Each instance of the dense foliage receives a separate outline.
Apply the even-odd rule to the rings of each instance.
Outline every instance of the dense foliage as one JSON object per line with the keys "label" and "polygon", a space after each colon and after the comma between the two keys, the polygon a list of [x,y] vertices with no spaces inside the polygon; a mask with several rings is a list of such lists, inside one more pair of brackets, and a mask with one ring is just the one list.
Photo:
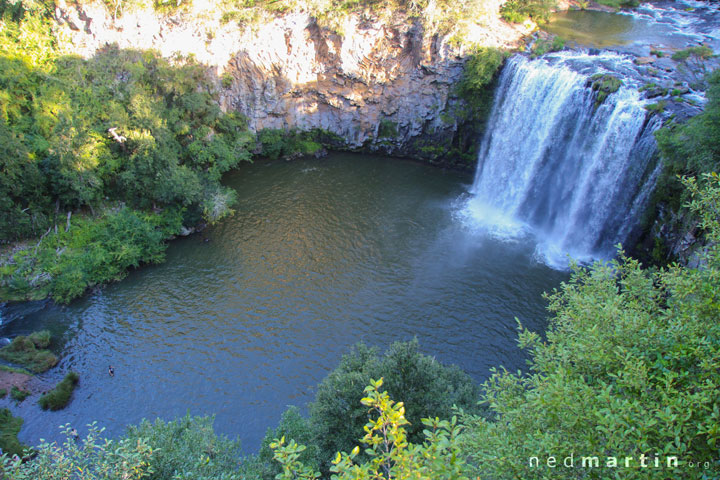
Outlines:
{"label": "dense foliage", "polygon": [[[366,446],[364,455],[360,455],[360,448],[358,444],[349,452],[338,452],[333,461],[332,478],[337,480],[384,479],[465,479],[465,464],[458,440],[461,430],[454,417],[449,421],[437,419],[422,419],[424,440],[422,444],[410,443],[407,428],[410,424],[406,418],[404,404],[392,401],[386,391],[379,391],[384,382],[382,378],[376,381],[371,379],[369,386],[364,389],[364,396],[360,402],[368,410],[369,418],[364,428],[365,434],[360,441]],[[273,441],[271,447],[282,471],[276,478],[280,480],[307,479],[319,478],[320,474],[301,462],[300,458],[305,448],[292,440],[285,446],[285,437]]]}
{"label": "dense foliage", "polygon": [[[32,450],[32,461],[11,460],[10,455],[24,453],[17,448],[5,450],[6,454],[2,459],[0,473],[4,473],[3,479],[11,480],[64,479],[89,480],[146,479],[157,480],[239,480],[239,443],[217,435],[213,431],[213,419],[209,417],[185,417],[169,422],[158,420],[154,423],[143,421],[140,425],[130,428],[127,434],[118,440],[102,439],[102,430],[90,424],[85,438],[80,438],[75,430],[68,425],[60,427],[67,440],[62,444],[43,442]],[[7,429],[1,430],[0,442],[5,440],[5,432],[16,432],[23,420],[12,418],[7,411],[0,411],[0,419],[10,418]]]}
{"label": "dense foliage", "polygon": [[[301,460],[310,467],[327,473],[336,452],[343,451],[349,452],[357,443],[358,437],[368,419],[368,410],[360,403],[364,387],[374,378],[384,377],[384,387],[392,397],[405,399],[406,417],[410,423],[406,426],[408,440],[421,443],[424,429],[421,418],[450,418],[453,404],[475,412],[479,389],[470,377],[455,366],[445,366],[433,358],[420,353],[417,340],[409,342],[398,342],[393,344],[383,356],[379,355],[377,349],[361,344],[356,345],[351,352],[343,356],[338,367],[327,376],[318,387],[315,399],[309,406],[310,418],[304,421],[295,411],[284,416],[280,426],[267,434],[260,452],[260,459],[265,463],[273,458],[269,446],[272,440],[284,436],[305,444],[308,448],[302,455]],[[263,478],[271,478],[280,471],[275,467],[270,469]]]}
{"label": "dense foliage", "polygon": [[214,418],[210,417],[192,417],[188,415],[182,418],[167,422],[158,419],[153,423],[146,421],[137,426],[130,427],[125,438],[131,444],[148,444],[153,448],[147,461],[151,472],[145,478],[152,480],[237,480],[241,478],[238,472],[240,453],[240,443],[217,435],[213,431]]}
{"label": "dense foliage", "polygon": [[38,297],[49,294],[64,302],[82,293],[87,287],[121,277],[127,268],[162,258],[164,240],[185,225],[215,221],[230,213],[235,193],[219,184],[221,175],[242,161],[250,159],[249,147],[253,139],[241,117],[219,111],[217,95],[203,68],[190,59],[165,60],[155,53],[107,48],[89,59],[57,55],[43,8],[26,10],[23,3],[2,3],[3,27],[0,34],[0,243],[41,236],[40,243],[8,258],[0,269],[0,291],[5,298],[28,297],[33,289]]}
{"label": "dense foliage", "polygon": [[449,124],[455,122],[457,129],[456,134],[442,139],[430,138],[426,139],[421,137],[415,140],[423,156],[438,157],[444,157],[451,160],[456,165],[473,169],[477,163],[478,133],[484,131],[491,112],[495,87],[499,72],[508,53],[499,49],[490,47],[477,47],[470,52],[464,65],[463,74],[453,92],[464,101],[454,105],[451,113],[442,115],[443,121]]}
{"label": "dense foliage", "polygon": [[52,390],[44,394],[39,400],[39,404],[43,410],[50,410],[54,411],[62,409],[66,407],[70,401],[73,392],[79,381],[79,375],[74,372],[69,372]]}
{"label": "dense foliage", "polygon": [[501,8],[500,12],[502,17],[509,22],[519,23],[529,19],[539,23],[545,23],[549,18],[550,14],[557,5],[557,0],[507,0]]}
{"label": "dense foliage", "polygon": [[[706,173],[720,171],[720,69],[701,77],[707,88],[706,93],[707,102],[703,112],[688,119],[684,116],[677,118],[673,115],[655,134],[662,163],[662,170],[656,183],[650,206],[645,213],[643,235],[636,249],[639,254],[644,254],[643,260],[647,260],[657,265],[664,265],[674,260],[673,253],[666,244],[666,239],[676,235],[685,235],[689,232],[696,233],[693,226],[695,221],[684,206],[688,199],[688,193],[679,179],[683,176],[700,176]],[[699,67],[697,61],[707,53],[703,48],[692,47],[675,53],[674,58],[687,63],[685,68],[698,72],[704,71],[705,66]],[[656,104],[646,106],[649,110],[660,112],[667,107],[668,101],[662,100]],[[655,88],[655,84],[650,84],[646,87]],[[664,232],[670,232],[669,236]]]}
{"label": "dense foliage", "polygon": [[322,146],[318,139],[324,132],[316,130],[310,131],[284,130],[276,129],[263,129],[258,132],[257,137],[260,148],[261,155],[274,160],[281,157],[290,158],[294,156],[309,155],[316,154],[322,150]]}
{"label": "dense foliage", "polygon": [[86,480],[137,480],[145,478],[152,469],[149,463],[153,450],[143,439],[134,441],[126,439],[116,441],[101,438],[102,430],[91,425],[86,437],[82,439],[75,438],[69,425],[64,425],[63,430],[67,440],[61,445],[44,442],[33,449],[33,460],[25,462],[20,458],[13,460],[7,456],[2,457],[2,468],[3,478],[9,480],[67,479]]}
{"label": "dense foliage", "polygon": [[[312,424],[309,419],[303,416],[297,407],[290,406],[282,415],[278,426],[274,429],[268,429],[260,447],[259,454],[251,459],[251,467],[258,477],[267,480],[271,480],[282,472],[282,467],[274,461],[275,453],[271,445],[279,438],[291,439],[298,444],[303,446],[302,451],[298,452],[297,460],[314,472],[319,470],[319,459],[321,455],[320,448],[316,443]],[[326,451],[325,457],[329,458]]]}
{"label": "dense foliage", "polygon": [[182,227],[182,215],[179,209],[168,209],[161,214],[140,211],[125,207],[108,212],[94,218],[75,218],[68,230],[62,229],[56,234],[46,236],[34,247],[15,253],[11,263],[0,270],[5,276],[5,287],[11,294],[44,297],[50,294],[56,301],[67,302],[82,294],[88,287],[122,278],[129,267],[136,267],[142,263],[158,262],[164,260],[165,240]]}
{"label": "dense foliage", "polygon": [[465,64],[462,77],[457,86],[457,91],[459,95],[467,100],[473,107],[477,107],[483,104],[489,103],[487,97],[492,97],[492,89],[489,88],[506,57],[505,53],[497,48],[487,47],[482,47],[476,49],[468,58]]}

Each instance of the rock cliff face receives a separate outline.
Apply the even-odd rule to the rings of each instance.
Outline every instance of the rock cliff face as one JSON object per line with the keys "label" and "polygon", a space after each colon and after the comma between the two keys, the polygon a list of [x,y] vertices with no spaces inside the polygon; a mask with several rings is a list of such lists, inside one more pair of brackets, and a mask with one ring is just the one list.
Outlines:
{"label": "rock cliff face", "polygon": [[[116,18],[101,5],[79,7],[60,4],[56,12],[59,39],[68,52],[88,57],[107,44],[117,43],[121,48],[156,49],[166,56],[193,54],[218,78],[222,107],[245,114],[252,129],[273,128],[323,129],[338,135],[346,147],[443,161],[462,166],[458,158],[449,158],[448,151],[464,151],[478,140],[477,126],[463,121],[464,102],[453,94],[453,86],[461,77],[467,52],[449,42],[448,36],[427,33],[420,22],[400,17],[386,21],[358,16],[347,17],[338,30],[342,35],[321,27],[307,14],[293,13],[250,28],[222,22],[209,6],[194,1],[194,11],[180,16],[162,17],[152,11],[127,12]],[[511,27],[499,21],[496,15],[487,14],[483,26],[476,25],[469,30],[473,40],[486,46],[508,47],[517,43],[524,32],[520,27]]]}

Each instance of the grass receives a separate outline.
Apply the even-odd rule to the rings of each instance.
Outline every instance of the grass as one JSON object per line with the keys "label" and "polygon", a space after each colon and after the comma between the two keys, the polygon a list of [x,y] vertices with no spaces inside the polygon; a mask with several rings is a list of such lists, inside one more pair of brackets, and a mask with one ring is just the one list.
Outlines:
{"label": "grass", "polygon": [[645,105],[645,109],[653,113],[659,114],[662,113],[667,105],[667,101],[663,100],[660,101],[656,103]]}
{"label": "grass", "polygon": [[77,373],[73,372],[69,372],[64,378],[54,389],[42,396],[39,400],[39,404],[43,410],[47,410],[56,411],[65,408],[69,402],[73,392],[79,381],[79,377]]}
{"label": "grass", "polygon": [[555,36],[551,39],[540,39],[535,42],[532,47],[531,57],[534,58],[545,54],[549,52],[553,52],[562,50],[565,46],[565,40],[559,36]]}
{"label": "grass", "polygon": [[23,401],[29,396],[30,396],[30,392],[23,390],[19,389],[17,386],[13,386],[10,392],[10,397],[14,400],[19,403]]}
{"label": "grass", "polygon": [[7,394],[8,393],[6,389],[0,389],[0,398],[4,398]]}
{"label": "grass", "polygon": [[17,455],[21,456],[26,447],[18,441],[17,435],[21,428],[23,421],[21,417],[13,417],[11,413],[8,409],[0,409],[0,447],[2,451],[9,455]]}
{"label": "grass", "polygon": [[639,0],[596,0],[599,4],[607,6],[618,9],[623,8],[629,8],[636,7],[640,4]]}
{"label": "grass", "polygon": [[32,375],[32,373],[27,370],[22,368],[18,368],[5,365],[0,365],[0,371],[4,371],[12,373],[16,373],[26,375]]}
{"label": "grass", "polygon": [[7,346],[0,349],[0,358],[10,362],[25,366],[31,371],[35,373],[41,373],[46,371],[56,365],[58,361],[57,357],[46,348],[50,343],[50,334],[47,330],[33,333],[28,336],[18,336]]}

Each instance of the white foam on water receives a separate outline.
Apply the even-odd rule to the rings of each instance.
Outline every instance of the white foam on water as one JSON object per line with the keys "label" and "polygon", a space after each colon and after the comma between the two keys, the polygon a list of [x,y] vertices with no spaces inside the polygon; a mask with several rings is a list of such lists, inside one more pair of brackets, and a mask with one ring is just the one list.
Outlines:
{"label": "white foam on water", "polygon": [[511,58],[503,71],[486,133],[480,147],[477,173],[471,191],[472,196],[459,210],[459,216],[466,225],[474,225],[496,237],[507,240],[534,237],[537,258],[555,268],[567,268],[569,257],[582,262],[613,257],[615,244],[625,240],[630,226],[636,224],[654,180],[647,173],[655,148],[652,133],[654,122],[649,122],[645,102],[635,88],[623,86],[598,105],[589,78],[596,72],[604,73],[602,62],[622,65],[628,58],[615,54],[590,55],[582,52],[565,52],[532,61],[520,55]]}

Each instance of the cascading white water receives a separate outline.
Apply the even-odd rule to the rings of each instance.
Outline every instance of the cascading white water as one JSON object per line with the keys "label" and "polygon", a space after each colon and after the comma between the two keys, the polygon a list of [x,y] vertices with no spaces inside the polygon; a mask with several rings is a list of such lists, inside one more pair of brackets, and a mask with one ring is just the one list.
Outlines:
{"label": "cascading white water", "polygon": [[510,59],[502,72],[487,130],[479,151],[479,163],[468,208],[473,218],[504,232],[531,231],[538,241],[537,253],[548,263],[556,266],[567,265],[567,255],[582,261],[613,256],[615,244],[626,240],[630,228],[636,223],[654,183],[654,175],[649,175],[647,171],[655,150],[652,134],[657,121],[648,121],[648,114],[637,90],[628,85],[622,87],[597,106],[595,93],[589,85],[589,76],[603,70],[602,64],[617,62],[620,68],[628,59],[614,54],[592,57],[584,53],[563,53],[535,60],[518,55]]}

